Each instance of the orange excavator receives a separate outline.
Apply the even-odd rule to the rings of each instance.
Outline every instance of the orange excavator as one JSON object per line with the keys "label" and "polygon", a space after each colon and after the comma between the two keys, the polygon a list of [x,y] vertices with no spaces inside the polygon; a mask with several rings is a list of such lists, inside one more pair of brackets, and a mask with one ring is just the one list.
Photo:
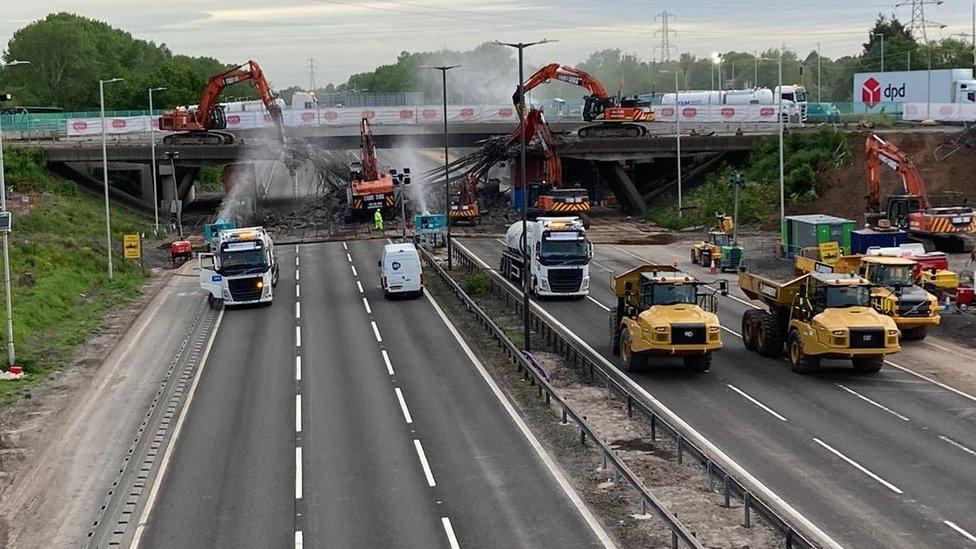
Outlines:
{"label": "orange excavator", "polygon": [[[542,84],[557,80],[585,88],[591,93],[584,98],[583,119],[588,122],[599,121],[603,123],[583,127],[578,130],[579,137],[641,137],[647,135],[647,128],[639,122],[654,122],[654,114],[652,110],[635,99],[618,99],[612,96],[600,81],[581,70],[553,63],[541,68],[526,81],[523,86],[525,94]],[[520,115],[525,112],[525,102],[518,87],[513,95],[513,102]]]}
{"label": "orange excavator", "polygon": [[352,163],[347,192],[347,220],[363,216],[376,210],[392,210],[396,203],[394,179],[392,173],[382,173],[370,125],[367,118],[362,118],[361,123],[361,138],[360,147],[362,160]]}
{"label": "orange excavator", "polygon": [[[914,239],[946,252],[971,252],[976,246],[976,210],[968,206],[932,207],[928,198],[924,181],[910,157],[896,146],[870,131],[865,146],[867,162],[868,210],[866,221],[873,226],[883,219],[888,220],[891,225],[908,231]],[[885,196],[883,204],[880,194],[881,183],[879,170],[881,163],[898,173],[902,181],[904,193]]]}
{"label": "orange excavator", "polygon": [[223,108],[219,103],[220,94],[229,86],[240,82],[251,81],[257,90],[264,105],[279,131],[280,141],[284,144],[284,127],[281,108],[275,101],[273,92],[258,64],[252,60],[212,77],[207,85],[196,108],[180,108],[164,111],[159,119],[159,129],[165,131],[180,132],[164,136],[163,143],[167,145],[226,144],[234,143],[234,135],[223,131],[227,126],[227,118]]}
{"label": "orange excavator", "polygon": [[478,185],[487,174],[489,165],[469,172],[465,175],[461,185],[457,201],[453,201],[447,215],[453,223],[461,223],[476,224],[480,213],[479,207],[477,202],[476,195]]}

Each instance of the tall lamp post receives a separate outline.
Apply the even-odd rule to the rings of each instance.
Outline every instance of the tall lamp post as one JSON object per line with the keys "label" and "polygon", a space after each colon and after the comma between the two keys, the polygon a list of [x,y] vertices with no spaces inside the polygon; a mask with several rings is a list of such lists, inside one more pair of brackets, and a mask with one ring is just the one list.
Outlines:
{"label": "tall lamp post", "polygon": [[151,172],[153,187],[154,209],[154,217],[155,225],[154,234],[159,234],[158,197],[157,164],[156,160],[154,131],[153,120],[153,91],[165,91],[166,87],[155,87],[148,90],[149,104],[149,123],[151,154]]}
{"label": "tall lamp post", "polygon": [[780,210],[780,228],[782,233],[785,216],[785,189],[784,166],[784,122],[782,96],[783,81],[782,74],[782,50],[777,58],[761,58],[764,60],[777,61],[778,65],[778,86],[776,90],[777,95],[778,127],[779,153],[779,188]]}
{"label": "tall lamp post", "polygon": [[109,204],[109,188],[107,164],[107,150],[106,131],[105,110],[104,87],[106,83],[120,82],[124,78],[113,78],[108,80],[99,80],[100,106],[100,123],[102,143],[104,196],[105,208],[106,239],[107,249],[107,261],[108,275],[109,279],[114,279],[112,250],[111,226]]}
{"label": "tall lamp post", "polygon": [[[5,298],[6,330],[8,367],[15,364],[15,350],[13,334],[11,285],[8,235],[10,228],[9,222],[6,228],[2,230],[2,248],[4,268],[3,274]],[[11,216],[6,207],[6,190],[3,161],[2,132],[2,127],[0,127],[0,213],[9,220]],[[29,64],[29,61],[15,61],[8,62],[5,67]],[[0,92],[0,101],[9,100],[10,96]]]}
{"label": "tall lamp post", "polygon": [[[680,116],[681,118],[679,95],[679,78],[678,71],[676,68],[674,72],[675,86],[675,123],[677,178],[677,211],[679,219],[682,217],[682,166],[681,143],[681,135]],[[687,66],[683,70],[687,72]],[[670,71],[660,71],[666,73]]]}
{"label": "tall lamp post", "polygon": [[[522,253],[523,324],[524,334],[524,350],[528,353],[531,349],[530,313],[529,306],[530,270],[524,267],[529,266],[527,239],[527,218],[529,187],[527,180],[526,167],[526,136],[524,131],[520,131],[520,171],[522,187],[522,239],[521,243]],[[511,47],[518,50],[518,70],[519,74],[518,87],[518,102],[517,109],[520,121],[520,125],[524,125],[525,101],[523,56],[524,49],[536,45],[544,44],[553,41],[546,39],[540,41],[527,43],[520,42],[514,43],[493,42],[497,45]]]}
{"label": "tall lamp post", "polygon": [[817,51],[817,83],[818,99],[818,103],[822,102],[821,95],[821,43],[816,41]]}
{"label": "tall lamp post", "polygon": [[453,264],[452,255],[450,210],[451,206],[449,168],[448,128],[447,107],[447,98],[446,75],[448,70],[461,67],[461,65],[445,65],[443,66],[435,66],[423,67],[430,69],[438,70],[442,72],[443,114],[443,133],[445,189],[445,218],[447,236],[446,243],[448,262],[448,271],[452,270]]}
{"label": "tall lamp post", "polygon": [[884,63],[884,33],[874,33],[874,37],[880,37],[880,46],[881,60],[880,64],[881,68],[880,67],[881,72],[885,72]]}

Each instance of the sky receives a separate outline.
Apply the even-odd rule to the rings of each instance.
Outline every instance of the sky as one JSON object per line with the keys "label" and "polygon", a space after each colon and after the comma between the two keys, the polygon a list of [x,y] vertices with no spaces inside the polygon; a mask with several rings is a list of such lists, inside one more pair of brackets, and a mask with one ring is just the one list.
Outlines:
{"label": "sky", "polygon": [[[228,63],[257,59],[276,88],[309,84],[309,58],[315,59],[317,85],[343,82],[352,74],[395,61],[398,52],[472,48],[485,41],[533,41],[546,38],[559,41],[526,50],[526,62],[535,65],[556,62],[572,65],[584,61],[592,51],[614,47],[648,60],[661,58],[661,11],[673,13],[671,43],[680,51],[703,56],[722,51],[757,51],[784,46],[804,56],[820,44],[823,55],[833,57],[857,53],[877,13],[896,14],[907,23],[911,9],[873,0],[823,0],[812,2],[757,0],[689,0],[665,2],[642,0],[119,0],[0,0],[0,45],[5,46],[13,31],[52,12],[67,11],[107,22],[140,38],[166,44],[175,53],[212,56]],[[941,5],[926,6],[926,19],[947,25],[943,30],[929,30],[929,39],[971,32],[972,2],[947,0]]]}

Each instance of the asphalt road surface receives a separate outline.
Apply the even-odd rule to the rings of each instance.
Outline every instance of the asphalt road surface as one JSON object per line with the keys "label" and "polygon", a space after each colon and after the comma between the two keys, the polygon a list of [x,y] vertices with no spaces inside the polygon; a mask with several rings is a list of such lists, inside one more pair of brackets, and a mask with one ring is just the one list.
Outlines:
{"label": "asphalt road surface", "polygon": [[385,301],[380,288],[377,263],[384,241],[278,247],[282,273],[271,307],[226,310],[140,544],[146,547],[594,547],[613,544],[604,531],[519,424],[429,299]]}
{"label": "asphalt road surface", "polygon": [[[854,374],[846,362],[825,360],[825,370],[812,375],[795,375],[784,360],[767,359],[745,349],[737,333],[748,302],[732,282],[730,298],[720,298],[718,313],[723,326],[724,349],[714,355],[710,372],[697,375],[684,372],[678,360],[660,359],[645,371],[631,377],[844,547],[947,547],[976,546],[976,401],[890,366],[875,375]],[[619,360],[610,354],[607,318],[609,308],[617,304],[611,288],[611,272],[621,273],[644,262],[669,264],[679,259],[684,269],[704,280],[717,278],[667,247],[598,245],[591,266],[590,298],[582,301],[536,301],[542,307],[601,354],[619,366]],[[460,243],[491,267],[497,267],[502,243],[495,239],[462,239]],[[949,360],[933,354],[930,360]],[[890,358],[898,363],[900,354]]]}

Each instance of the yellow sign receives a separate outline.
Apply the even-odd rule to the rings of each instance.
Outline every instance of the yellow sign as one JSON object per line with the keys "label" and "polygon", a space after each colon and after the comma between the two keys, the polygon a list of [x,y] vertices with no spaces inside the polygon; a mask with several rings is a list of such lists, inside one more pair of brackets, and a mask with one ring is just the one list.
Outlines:
{"label": "yellow sign", "polygon": [[139,234],[127,234],[123,236],[124,259],[141,259],[141,242]]}

